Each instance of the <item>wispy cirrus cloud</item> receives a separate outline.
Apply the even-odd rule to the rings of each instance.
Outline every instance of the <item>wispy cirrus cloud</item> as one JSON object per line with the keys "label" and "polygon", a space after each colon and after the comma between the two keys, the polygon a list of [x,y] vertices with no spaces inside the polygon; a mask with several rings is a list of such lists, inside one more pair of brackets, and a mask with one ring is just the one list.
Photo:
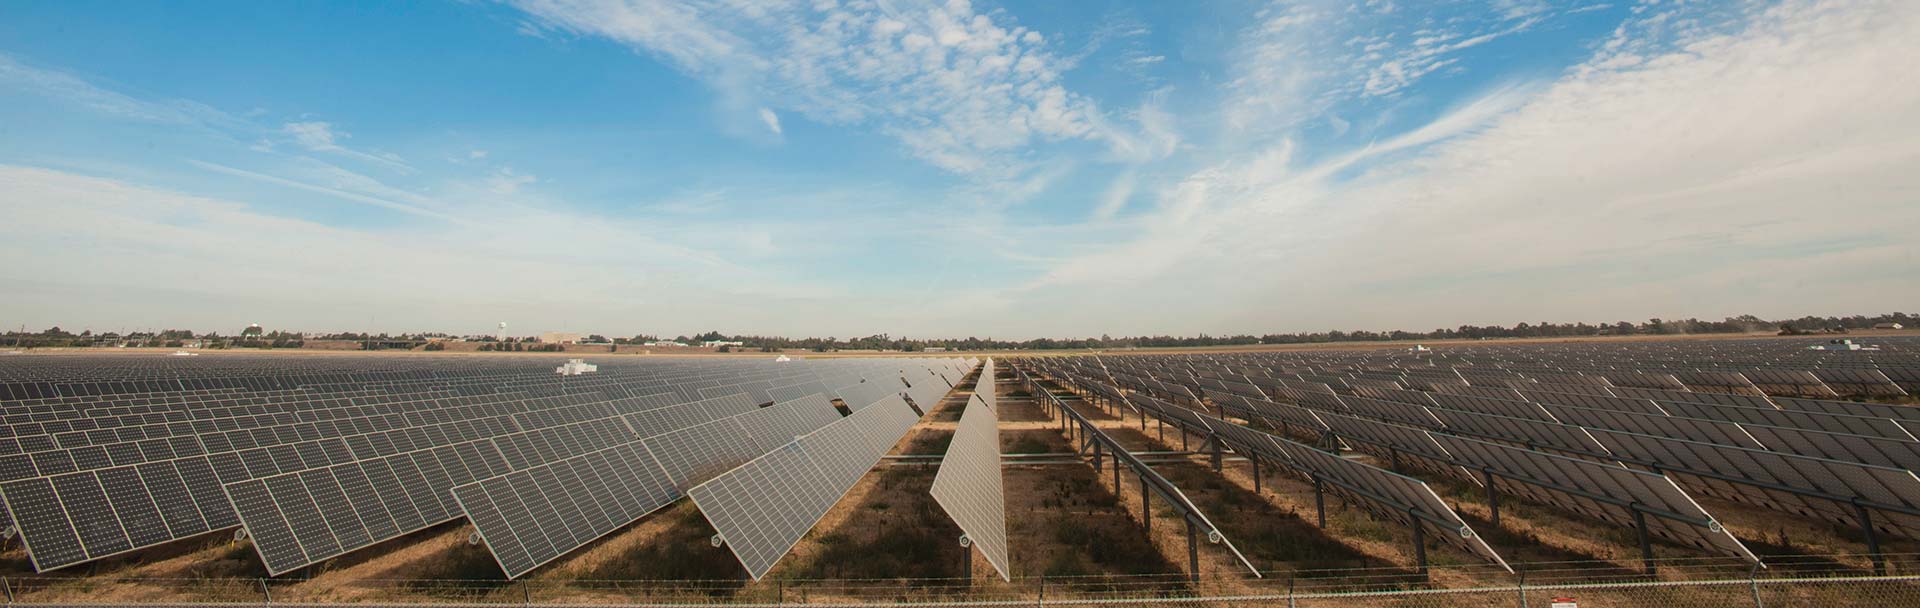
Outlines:
{"label": "wispy cirrus cloud", "polygon": [[1478,7],[1470,3],[1368,3],[1364,6],[1332,1],[1273,2],[1255,14],[1255,22],[1243,32],[1225,109],[1229,128],[1263,134],[1280,133],[1323,118],[1342,102],[1394,97],[1436,72],[1458,64],[1460,53],[1495,40],[1527,31],[1553,14],[1547,3],[1513,2]]}
{"label": "wispy cirrus cloud", "polygon": [[[1006,15],[977,12],[966,0],[883,2],[864,0],[822,3],[793,1],[742,3],[708,0],[677,2],[605,0],[521,0],[513,2],[545,27],[574,34],[608,38],[660,58],[715,88],[725,104],[764,121],[771,110],[790,111],[822,124],[867,126],[889,135],[913,155],[943,169],[962,175],[1008,178],[1029,169],[1018,152],[1038,142],[1099,138],[1094,101],[1069,91],[1061,81],[1060,64],[1041,33],[1010,23]],[[777,121],[767,125],[778,134]]]}
{"label": "wispy cirrus cloud", "polygon": [[[1182,311],[1143,327],[1142,331],[1224,331],[1276,323],[1295,329],[1339,327],[1357,316],[1381,328],[1500,322],[1533,317],[1595,319],[1705,313],[1791,315],[1834,309],[1873,309],[1920,296],[1919,247],[1898,228],[1920,221],[1920,208],[1911,204],[1911,163],[1920,156],[1920,83],[1904,77],[1900,58],[1920,54],[1920,8],[1910,3],[1792,1],[1748,8],[1729,22],[1719,7],[1634,20],[1553,82],[1493,89],[1442,114],[1427,125],[1348,154],[1301,162],[1289,142],[1197,172],[1158,192],[1156,210],[1137,219],[1134,236],[1065,260],[1011,300],[1024,309],[1071,294],[1085,333],[1156,311]],[[1621,61],[1618,49],[1634,49],[1635,61]],[[1768,102],[1728,104],[1729,99],[1764,99]]]}
{"label": "wispy cirrus cloud", "polygon": [[282,131],[293,139],[295,143],[307,150],[341,155],[363,161],[381,165],[404,172],[412,172],[416,170],[397,155],[390,153],[372,153],[348,148],[340,143],[352,135],[336,128],[333,124],[322,121],[300,121],[287,123],[282,127]]}

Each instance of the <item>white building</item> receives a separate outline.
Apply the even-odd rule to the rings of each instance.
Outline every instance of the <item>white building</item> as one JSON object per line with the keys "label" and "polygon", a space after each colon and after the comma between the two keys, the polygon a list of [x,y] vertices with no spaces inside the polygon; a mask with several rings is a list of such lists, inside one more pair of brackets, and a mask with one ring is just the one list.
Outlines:
{"label": "white building", "polygon": [[1878,329],[1887,330],[1887,329],[1896,330],[1905,329],[1904,325],[1896,322],[1885,322],[1883,323],[1879,323],[1873,326],[1874,329]]}
{"label": "white building", "polygon": [[689,345],[681,342],[666,340],[655,340],[657,341],[647,342],[642,345],[652,347],[685,347]]}
{"label": "white building", "polygon": [[724,346],[733,346],[735,347],[744,346],[744,342],[738,341],[709,340],[702,343],[704,347],[712,348]]}
{"label": "white building", "polygon": [[542,343],[557,344],[574,344],[579,343],[582,337],[581,334],[572,332],[545,332],[540,335],[540,340]]}
{"label": "white building", "polygon": [[563,375],[579,375],[585,373],[597,372],[597,365],[585,363],[583,359],[570,359],[569,362],[556,368],[556,373]]}

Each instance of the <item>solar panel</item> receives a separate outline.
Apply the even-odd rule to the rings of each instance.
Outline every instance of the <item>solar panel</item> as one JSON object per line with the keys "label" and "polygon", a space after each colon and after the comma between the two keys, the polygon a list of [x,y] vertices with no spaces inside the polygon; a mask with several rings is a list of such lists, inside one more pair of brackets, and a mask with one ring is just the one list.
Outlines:
{"label": "solar panel", "polygon": [[1839,394],[1850,396],[1904,396],[1909,394],[1897,384],[1883,371],[1876,369],[1829,369],[1812,370],[1815,376]]}
{"label": "solar panel", "polygon": [[1311,410],[1302,407],[1265,401],[1258,401],[1236,396],[1225,401],[1215,402],[1224,412],[1250,421],[1258,420],[1266,421],[1269,425],[1278,426],[1277,422],[1282,422],[1296,428],[1318,431],[1326,428],[1326,424]]}
{"label": "solar panel", "polygon": [[1504,560],[1423,481],[1332,455],[1308,446],[1274,437],[1274,442],[1295,467],[1323,478],[1342,482],[1333,486],[1336,492],[1347,494],[1365,493],[1373,495],[1356,502],[1375,516],[1406,526],[1421,526],[1429,529],[1432,537],[1481,557],[1511,572]]}
{"label": "solar panel", "polygon": [[642,439],[645,453],[650,454],[675,488],[683,491],[765,453],[753,439],[738,417],[704,423]]}
{"label": "solar panel", "polygon": [[1449,431],[1523,444],[1530,448],[1556,449],[1581,454],[1604,454],[1605,450],[1580,427],[1529,419],[1477,414],[1436,408],[1433,412]]}
{"label": "solar panel", "polygon": [[[752,577],[758,581],[835,504],[846,491],[892,447],[918,417],[902,402],[894,405],[883,401],[798,439],[686,491]],[[853,449],[851,443],[864,440],[866,449]]]}
{"label": "solar panel", "polygon": [[[1630,504],[1657,510],[1673,516],[1644,517],[1646,532],[1670,541],[1707,551],[1758,561],[1757,557],[1722,527],[1673,481],[1663,476],[1613,465],[1556,456],[1459,437],[1430,434],[1450,455],[1475,467],[1485,467],[1525,481],[1515,481],[1501,475],[1494,478],[1497,489],[1620,526],[1633,528],[1637,521]],[[1461,477],[1475,480],[1479,472],[1462,469]],[[1579,493],[1557,490],[1555,486],[1576,489]]]}
{"label": "solar panel", "polygon": [[1332,432],[1355,448],[1385,461],[1399,460],[1429,471],[1450,474],[1458,472],[1446,460],[1446,453],[1423,429],[1348,416],[1328,413],[1320,416]]}
{"label": "solar panel", "polygon": [[1495,399],[1482,397],[1439,394],[1433,396],[1437,407],[1463,411],[1518,418],[1527,418],[1542,421],[1552,422],[1552,417],[1540,408],[1538,404],[1516,400]]}
{"label": "solar panel", "polygon": [[980,397],[983,403],[987,406],[997,410],[998,404],[994,360],[987,357],[981,367],[981,371],[975,385],[974,394]]}
{"label": "solar panel", "polygon": [[471,522],[508,578],[518,577],[673,502],[680,494],[636,442],[631,442],[456,487],[453,492],[461,511]]}
{"label": "solar panel", "polygon": [[1908,470],[1920,470],[1920,442],[1759,425],[1742,425],[1744,429],[1768,449],[1785,453]]}
{"label": "solar panel", "polygon": [[1341,399],[1352,413],[1357,415],[1426,428],[1439,428],[1442,424],[1436,413],[1423,406],[1406,403],[1364,397],[1348,396]]}
{"label": "solar panel", "polygon": [[1781,409],[1814,412],[1825,414],[1888,418],[1903,421],[1920,421],[1920,406],[1885,404],[1779,397],[1774,399]]}
{"label": "solar panel", "polygon": [[1673,416],[1641,414],[1630,412],[1547,405],[1546,409],[1565,423],[1586,427],[1673,437],[1687,440],[1758,449],[1764,447],[1739,425],[1729,422]]}
{"label": "solar panel", "polygon": [[[1005,505],[999,446],[998,420],[995,410],[983,401],[977,407],[969,406],[962,415],[929,492],[1006,581],[1010,581]],[[992,370],[992,360],[988,358],[987,369]]]}
{"label": "solar panel", "polygon": [[[494,449],[489,441],[480,440],[454,446],[445,446],[227,484],[226,489],[270,574],[278,575],[361,548],[430,527],[459,516],[452,490],[457,485],[507,472],[506,460],[497,454],[479,458],[481,451]],[[262,533],[260,529],[276,529],[289,528],[292,534]],[[469,461],[481,470],[466,468]]]}
{"label": "solar panel", "polygon": [[1845,433],[1911,441],[1914,437],[1900,424],[1891,419],[1818,413],[1814,412],[1687,403],[1661,403],[1661,407],[1675,416],[1805,429],[1835,433]]}
{"label": "solar panel", "polygon": [[[1595,429],[1589,432],[1613,453],[1625,459],[1661,464],[1662,470],[1702,493],[1785,512],[1795,513],[1847,525],[1858,525],[1857,513],[1849,502],[1855,499],[1911,510],[1920,509],[1920,479],[1911,471],[1767,451],[1737,448],[1661,437]],[[1910,538],[1920,538],[1920,518],[1894,511],[1885,511],[1873,520],[1880,530]],[[1799,492],[1774,489],[1766,486],[1793,489]],[[1806,495],[1814,492],[1830,499]]]}
{"label": "solar panel", "polygon": [[1581,394],[1572,394],[1538,390],[1521,392],[1527,400],[1546,405],[1562,405],[1589,408],[1663,415],[1667,413],[1651,400]]}

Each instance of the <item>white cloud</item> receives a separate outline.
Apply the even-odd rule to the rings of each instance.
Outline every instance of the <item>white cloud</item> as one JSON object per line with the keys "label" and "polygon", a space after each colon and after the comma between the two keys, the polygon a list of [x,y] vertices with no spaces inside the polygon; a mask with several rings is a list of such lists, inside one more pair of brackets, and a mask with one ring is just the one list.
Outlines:
{"label": "white cloud", "polygon": [[886,2],[855,0],[823,8],[797,2],[733,2],[722,0],[655,2],[604,0],[522,0],[515,3],[548,27],[577,34],[605,37],[654,55],[718,89],[723,105],[746,112],[785,110],[826,124],[869,125],[895,138],[912,154],[948,172],[1008,180],[1030,168],[1017,152],[1036,143],[1102,137],[1093,128],[1094,103],[1061,85],[1059,61],[1046,50],[1044,36],[1007,22],[1004,14],[977,13],[966,0]]}
{"label": "white cloud", "polygon": [[1790,315],[1878,309],[1920,297],[1920,246],[1904,229],[1920,221],[1913,165],[1920,156],[1920,86],[1902,59],[1920,55],[1920,5],[1904,2],[1793,2],[1745,15],[1733,28],[1714,18],[1680,33],[1652,32],[1670,44],[1642,44],[1633,25],[1613,48],[1631,48],[1644,59],[1621,65],[1607,47],[1551,85],[1498,88],[1404,135],[1308,165],[1296,163],[1289,144],[1195,173],[1159,195],[1158,209],[1133,221],[1135,237],[1064,261],[1015,299],[1024,311],[1073,293],[1076,314],[1044,332],[1301,330],[1352,326],[1420,328],[1443,324],[1730,314]]}
{"label": "white cloud", "polygon": [[782,135],[782,129],[778,115],[773,110],[763,107],[758,110],[759,118],[769,131],[776,135]]}
{"label": "white cloud", "polygon": [[304,121],[285,124],[282,129],[297,144],[309,150],[337,154],[382,165],[408,173],[414,172],[413,168],[396,155],[389,153],[369,153],[351,149],[341,145],[341,141],[351,137],[349,133],[336,129],[331,123],[320,121]]}
{"label": "white cloud", "polygon": [[189,164],[209,171],[324,195],[344,200],[362,203],[423,217],[446,221],[457,221],[452,216],[420,205],[397,201],[350,190],[304,182],[274,175],[241,169],[209,162],[189,159]]}
{"label": "white cloud", "polygon": [[183,100],[156,101],[140,99],[95,85],[69,73],[35,67],[21,62],[5,53],[0,53],[0,87],[10,88],[65,101],[101,113],[125,119],[148,122],[225,127],[237,124],[236,119],[205,105]]}
{"label": "white cloud", "polygon": [[486,188],[493,193],[503,195],[514,195],[520,193],[522,187],[538,182],[537,176],[517,173],[512,168],[501,168],[486,180]]}
{"label": "white cloud", "polygon": [[1413,11],[1351,10],[1329,2],[1273,2],[1244,33],[1225,110],[1229,130],[1263,137],[1320,119],[1335,105],[1375,98],[1391,98],[1442,69],[1457,65],[1462,51],[1527,30],[1549,17],[1539,2],[1509,2],[1476,8],[1472,4],[1418,3],[1409,8]]}
{"label": "white cloud", "polygon": [[284,130],[293,137],[296,142],[312,150],[323,151],[331,151],[340,149],[336,142],[336,136],[331,125],[325,122],[297,122],[284,125]]}
{"label": "white cloud", "polygon": [[[562,324],[606,332],[681,332],[697,327],[794,334],[828,330],[849,336],[889,309],[909,309],[908,302],[878,298],[869,308],[853,307],[813,273],[822,264],[814,252],[781,250],[789,238],[805,242],[837,226],[876,230],[857,221],[828,218],[818,223],[783,224],[727,217],[712,224],[640,220],[572,213],[526,192],[503,198],[479,188],[450,188],[448,196],[475,201],[474,221],[352,229],[278,216],[244,202],[203,197],[121,181],[46,169],[0,165],[0,254],[23,263],[0,265],[0,281],[17,287],[4,304],[10,320],[71,325],[99,321],[136,326],[224,329],[235,318],[306,330],[360,330],[377,313],[376,331],[421,330],[480,331],[505,318],[533,327]],[[775,256],[748,265],[733,262],[732,255]],[[350,294],[350,301],[315,294]],[[129,289],[148,297],[128,299]]]}
{"label": "white cloud", "polygon": [[1095,209],[1094,220],[1109,220],[1116,216],[1126,205],[1135,193],[1137,177],[1133,172],[1126,172],[1117,177],[1103,194],[1099,206]]}

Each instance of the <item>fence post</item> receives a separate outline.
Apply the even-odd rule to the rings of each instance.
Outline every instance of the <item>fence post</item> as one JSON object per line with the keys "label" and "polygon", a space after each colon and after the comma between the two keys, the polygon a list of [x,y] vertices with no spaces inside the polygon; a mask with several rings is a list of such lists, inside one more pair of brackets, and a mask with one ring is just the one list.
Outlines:
{"label": "fence post", "polygon": [[4,587],[7,606],[14,604],[14,598],[11,589],[11,580],[5,577],[0,577],[0,587]]}
{"label": "fence post", "polygon": [[1287,590],[1288,604],[1288,608],[1296,608],[1294,595],[1295,591],[1295,572],[1289,572],[1288,577],[1288,586]]}
{"label": "fence post", "polygon": [[1042,608],[1044,604],[1046,585],[1046,580],[1045,575],[1043,572],[1039,577],[1039,587],[1036,602],[1036,608]]}
{"label": "fence post", "polygon": [[530,588],[532,584],[528,581],[522,581],[521,586],[523,593],[523,605],[528,606],[532,606],[531,597],[531,593]]}
{"label": "fence post", "polygon": [[1517,588],[1520,608],[1527,608],[1527,598],[1525,584],[1525,573],[1522,571],[1516,573],[1518,576]]}
{"label": "fence post", "polygon": [[271,605],[272,601],[270,589],[269,588],[267,578],[259,578],[258,582],[263,595],[263,605]]}
{"label": "fence post", "polygon": [[1760,564],[1756,562],[1750,569],[1749,574],[1749,579],[1750,589],[1754,603],[1755,608],[1765,608],[1758,590],[1757,581],[1757,574]]}

